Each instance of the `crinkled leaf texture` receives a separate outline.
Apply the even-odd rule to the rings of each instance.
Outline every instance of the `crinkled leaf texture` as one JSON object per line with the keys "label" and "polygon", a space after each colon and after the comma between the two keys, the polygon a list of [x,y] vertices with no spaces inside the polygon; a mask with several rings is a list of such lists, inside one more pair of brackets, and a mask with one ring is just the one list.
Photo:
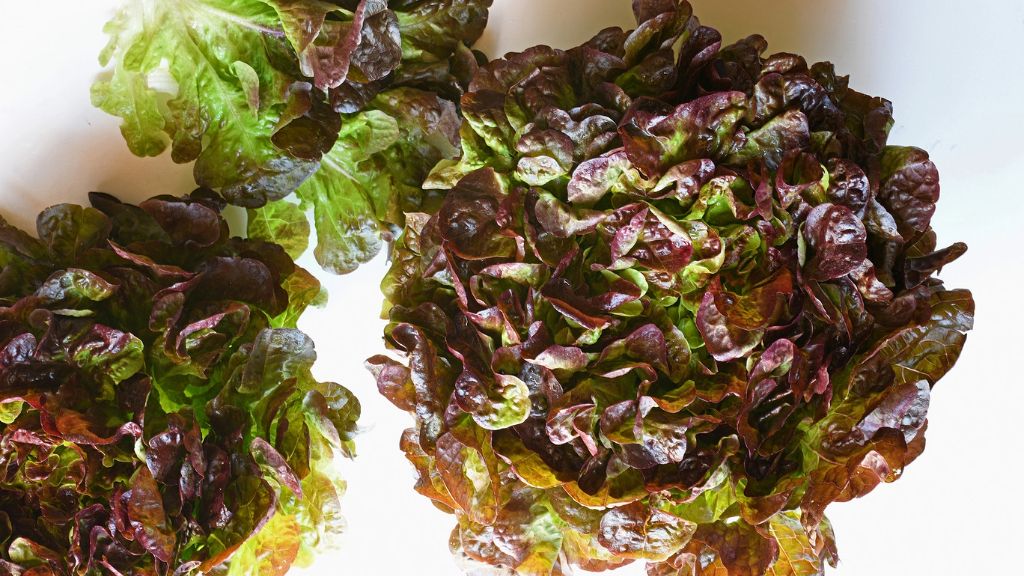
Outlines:
{"label": "crinkled leaf texture", "polygon": [[295,328],[295,321],[320,292],[319,283],[275,243],[231,237],[221,213],[225,200],[206,188],[184,198],[157,196],[136,207],[99,192],[90,195],[92,206],[57,205],[38,215],[37,239],[0,221],[0,574],[284,574],[292,564],[309,562],[315,549],[330,545],[343,526],[338,503],[344,487],[331,465],[335,455],[351,455],[359,406],[354,396],[338,384],[315,381],[310,371],[316,355],[311,340]]}
{"label": "crinkled leaf texture", "polygon": [[[325,2],[320,0],[126,0],[124,7],[106,28],[111,40],[99,59],[109,72],[92,87],[93,104],[123,119],[122,132],[132,152],[143,157],[161,154],[169,145],[175,162],[194,162],[197,183],[219,191],[229,202],[252,209],[253,234],[262,238],[287,209],[264,207],[299,190],[303,208],[313,208],[318,236],[317,259],[328,270],[343,274],[373,257],[404,223],[404,211],[425,208],[437,194],[424,194],[419,185],[435,162],[455,155],[459,141],[456,104],[481,56],[467,48],[482,34],[491,0],[445,0],[419,2],[372,0]],[[309,241],[300,228],[287,248],[296,249]],[[390,123],[392,130],[379,131],[380,123]]]}
{"label": "crinkled leaf texture", "polygon": [[934,274],[966,251],[963,243],[940,249],[929,225],[938,197],[938,175],[924,150],[886,145],[892,110],[889,102],[852,91],[827,62],[810,66],[797,54],[765,55],[766,42],[757,35],[723,47],[718,32],[699,25],[687,3],[673,0],[636,0],[637,30],[608,29],[574,50],[534,47],[482,66],[462,99],[461,157],[439,163],[426,182],[427,189],[447,191],[439,208],[409,215],[383,287],[388,300],[386,340],[401,362],[382,355],[369,360],[382,394],[417,418],[401,445],[418,473],[416,489],[458,518],[451,549],[472,570],[489,565],[496,573],[546,576],[646,562],[650,576],[816,576],[838,560],[834,538],[824,514],[829,503],[854,499],[895,478],[922,452],[931,388],[954,366],[973,323],[974,303],[968,290],[947,290]]}

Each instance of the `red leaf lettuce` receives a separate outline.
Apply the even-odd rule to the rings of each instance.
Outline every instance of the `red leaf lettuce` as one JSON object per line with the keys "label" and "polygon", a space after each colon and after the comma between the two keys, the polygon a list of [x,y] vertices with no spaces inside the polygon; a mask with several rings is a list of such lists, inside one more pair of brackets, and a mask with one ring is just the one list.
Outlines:
{"label": "red leaf lettuce", "polygon": [[606,29],[582,46],[564,52],[541,45],[482,66],[463,98],[462,156],[437,165],[426,186],[449,191],[438,211],[409,216],[383,288],[389,302],[386,340],[405,362],[377,356],[368,362],[384,395],[417,418],[401,445],[418,472],[416,489],[458,518],[451,549],[470,565],[487,564],[503,574],[544,575],[607,569],[642,559],[652,576],[818,574],[837,560],[834,539],[824,513],[829,503],[854,499],[895,478],[923,451],[930,390],[958,359],[975,308],[969,291],[947,289],[933,274],[966,250],[961,243],[939,250],[929,224],[939,192],[938,172],[923,150],[886,144],[892,121],[890,102],[855,92],[828,62],[811,66],[794,53],[765,56],[766,42],[756,35],[724,47],[717,31],[699,25],[686,1],[634,0],[637,30]]}
{"label": "red leaf lettuce", "polygon": [[284,574],[292,564],[308,562],[314,549],[343,526],[337,508],[343,486],[329,466],[335,453],[351,454],[359,402],[341,385],[316,381],[309,372],[316,356],[310,339],[294,327],[299,314],[320,295],[319,283],[274,243],[229,237],[221,196],[201,188],[185,198],[155,197],[135,207],[103,193],[90,194],[91,208],[67,204],[51,207],[37,217],[38,240],[0,220],[0,574],[31,575],[112,574]]}

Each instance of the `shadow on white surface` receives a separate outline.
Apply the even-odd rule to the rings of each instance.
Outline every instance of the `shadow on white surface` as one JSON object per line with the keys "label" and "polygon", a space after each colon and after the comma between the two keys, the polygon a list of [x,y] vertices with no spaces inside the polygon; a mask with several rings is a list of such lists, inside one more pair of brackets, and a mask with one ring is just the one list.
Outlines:
{"label": "shadow on white surface", "polygon": [[87,204],[87,194],[92,191],[108,192],[126,201],[136,202],[160,194],[182,195],[196,188],[190,165],[175,165],[166,156],[144,159],[136,158],[128,152],[115,124],[111,123],[107,130],[71,132],[62,135],[58,129],[47,133],[48,141],[34,142],[30,149],[15,152],[20,157],[17,171],[5,173],[3,190],[4,200],[0,213],[12,224],[34,231],[34,216],[41,210],[56,203],[69,202]]}

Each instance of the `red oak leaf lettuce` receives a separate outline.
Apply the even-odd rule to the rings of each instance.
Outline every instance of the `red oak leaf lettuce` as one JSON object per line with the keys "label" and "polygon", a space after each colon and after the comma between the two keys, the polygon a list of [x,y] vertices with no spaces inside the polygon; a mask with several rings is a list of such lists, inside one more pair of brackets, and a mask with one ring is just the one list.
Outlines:
{"label": "red oak leaf lettuce", "polygon": [[924,150],[888,145],[891,103],[853,91],[828,62],[810,66],[798,54],[765,55],[766,41],[757,35],[724,47],[717,31],[700,25],[685,1],[634,0],[637,30],[606,29],[582,46],[565,51],[539,46],[481,66],[463,99],[462,156],[437,165],[425,186],[448,192],[438,210],[409,215],[383,288],[388,301],[386,342],[403,359],[371,358],[381,393],[417,418],[401,445],[418,473],[416,489],[459,519],[450,546],[469,565],[490,565],[497,573],[547,576],[645,561],[651,576],[820,574],[837,560],[834,538],[824,514],[829,503],[856,498],[897,477],[922,451],[931,388],[955,364],[974,319],[970,292],[946,289],[934,274],[965,251],[962,243],[940,249],[929,223],[939,194],[938,174]]}

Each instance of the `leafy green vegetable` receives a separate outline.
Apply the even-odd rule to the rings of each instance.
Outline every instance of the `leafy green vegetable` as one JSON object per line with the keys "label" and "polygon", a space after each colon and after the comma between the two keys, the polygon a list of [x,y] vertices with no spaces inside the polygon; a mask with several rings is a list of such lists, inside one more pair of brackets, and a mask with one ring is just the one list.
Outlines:
{"label": "leafy green vegetable", "polygon": [[286,202],[276,202],[258,210],[248,209],[248,237],[273,243],[280,245],[294,259],[298,258],[307,250],[310,231],[310,227],[305,215],[298,205]]}
{"label": "leafy green vegetable", "polygon": [[[185,198],[155,197],[135,207],[99,192],[90,195],[92,206],[57,205],[37,217],[38,240],[0,220],[0,570],[7,574],[284,574],[292,564],[306,562],[344,526],[338,510],[343,485],[330,464],[336,454],[351,455],[359,402],[341,385],[316,381],[310,371],[316,356],[310,339],[295,328],[295,322],[320,291],[318,283],[277,244],[258,239],[231,238],[221,212],[226,204],[218,194],[201,188]],[[287,236],[275,222],[267,221],[268,236]],[[296,218],[286,210],[278,212],[283,220]]]}
{"label": "leafy green vegetable", "polygon": [[[197,183],[219,191],[229,202],[250,208],[253,235],[270,234],[284,224],[277,221],[286,212],[294,223],[294,210],[273,204],[299,189],[303,209],[313,208],[318,236],[317,261],[331,272],[345,273],[373,257],[404,222],[404,210],[430,204],[419,185],[434,163],[457,152],[458,115],[454,105],[481,57],[467,48],[482,34],[491,0],[444,0],[418,2],[371,0],[326,2],[319,0],[130,0],[106,28],[111,40],[99,59],[110,74],[93,86],[93,104],[123,119],[122,132],[131,150],[140,157],[161,154],[170,143],[173,160],[194,163]],[[291,253],[308,242],[306,228],[289,232]]]}
{"label": "leafy green vegetable", "polygon": [[433,164],[454,152],[453,142],[458,142],[459,119],[454,106],[430,92],[407,88],[400,88],[378,95],[372,102],[373,109],[355,115],[346,121],[333,149],[324,156],[319,171],[299,188],[298,195],[304,207],[313,207],[319,242],[315,252],[318,262],[327,270],[337,273],[349,272],[375,256],[386,242],[399,232],[388,223],[404,222],[404,213],[439,204],[438,195],[424,194],[419,187]]}
{"label": "leafy green vegetable", "polygon": [[962,243],[938,251],[930,222],[939,193],[937,170],[923,150],[885,145],[892,120],[890,103],[851,90],[827,62],[810,66],[797,54],[763,55],[768,45],[757,35],[723,47],[718,32],[699,25],[686,1],[636,0],[637,30],[608,29],[574,50],[534,47],[481,66],[462,102],[461,157],[438,163],[425,188],[447,192],[439,208],[409,215],[382,287],[388,300],[386,341],[406,362],[379,356],[368,361],[382,394],[417,418],[401,444],[419,476],[416,489],[458,517],[451,548],[471,569],[482,563],[506,574],[545,576],[645,561],[650,576],[820,574],[838,559],[832,529],[823,516],[829,503],[854,499],[895,478],[922,452],[931,388],[954,366],[973,323],[974,303],[968,290],[947,290],[934,274],[966,251]]}

